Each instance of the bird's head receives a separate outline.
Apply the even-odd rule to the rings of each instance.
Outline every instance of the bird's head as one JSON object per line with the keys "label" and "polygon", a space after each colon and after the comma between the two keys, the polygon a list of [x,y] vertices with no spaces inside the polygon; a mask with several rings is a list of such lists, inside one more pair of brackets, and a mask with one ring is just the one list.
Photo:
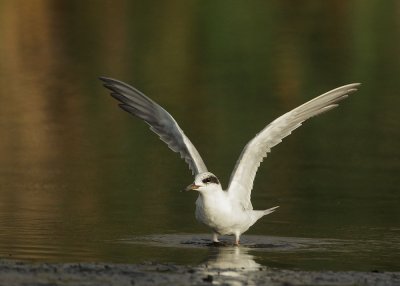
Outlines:
{"label": "bird's head", "polygon": [[205,172],[197,175],[196,174],[195,181],[185,189],[187,190],[185,191],[195,190],[201,193],[207,192],[211,192],[217,190],[222,190],[221,185],[217,177],[213,174],[209,172]]}

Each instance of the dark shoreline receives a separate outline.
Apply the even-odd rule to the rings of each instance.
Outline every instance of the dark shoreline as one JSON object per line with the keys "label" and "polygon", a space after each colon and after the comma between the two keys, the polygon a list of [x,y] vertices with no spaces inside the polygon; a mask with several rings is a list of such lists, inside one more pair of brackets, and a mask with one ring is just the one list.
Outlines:
{"label": "dark shoreline", "polygon": [[400,285],[400,272],[366,272],[298,271],[278,269],[263,267],[248,269],[244,268],[234,269],[227,269],[211,268],[206,265],[194,266],[184,266],[173,264],[159,264],[155,263],[133,264],[89,263],[35,263],[6,260],[0,260],[0,285],[18,286],[23,285],[41,286],[46,285],[164,285],[209,285],[213,284],[230,285],[252,284],[257,285]]}

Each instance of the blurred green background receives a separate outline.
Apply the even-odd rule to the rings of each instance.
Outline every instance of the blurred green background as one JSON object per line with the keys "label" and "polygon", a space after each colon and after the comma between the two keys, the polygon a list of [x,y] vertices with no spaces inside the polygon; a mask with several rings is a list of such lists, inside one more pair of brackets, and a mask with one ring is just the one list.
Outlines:
{"label": "blurred green background", "polygon": [[120,244],[115,241],[132,236],[162,233],[205,233],[210,232],[194,220],[195,194],[178,193],[193,180],[185,163],[154,135],[143,122],[121,111],[97,78],[101,76],[113,77],[130,83],[159,103],[172,114],[203,156],[209,170],[218,175],[225,187],[238,156],[247,142],[273,119],[312,98],[335,87],[354,82],[364,83],[361,88],[338,108],[307,123],[274,149],[259,169],[253,192],[253,204],[258,210],[280,205],[278,212],[261,220],[250,230],[249,234],[350,240],[360,248],[344,246],[339,254],[317,253],[256,253],[256,258],[264,264],[306,269],[383,270],[399,270],[400,222],[399,195],[400,147],[400,80],[400,2],[392,0],[319,1],[110,1],[2,0],[0,8],[0,257],[31,260],[140,262],[146,260],[196,263],[207,258],[207,250],[188,251]]}

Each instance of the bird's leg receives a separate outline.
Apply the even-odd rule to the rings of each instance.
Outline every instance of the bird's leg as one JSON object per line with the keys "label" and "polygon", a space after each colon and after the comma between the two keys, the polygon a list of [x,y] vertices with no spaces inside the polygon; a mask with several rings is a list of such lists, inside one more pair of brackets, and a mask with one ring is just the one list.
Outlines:
{"label": "bird's leg", "polygon": [[212,238],[213,243],[219,243],[220,241],[218,239],[218,234],[214,232]]}
{"label": "bird's leg", "polygon": [[214,232],[212,238],[212,245],[217,247],[224,246],[226,245],[224,244],[226,243],[219,241],[218,236],[218,234]]}
{"label": "bird's leg", "polygon": [[241,245],[240,244],[240,233],[236,232],[235,235],[235,241],[234,245],[237,246]]}

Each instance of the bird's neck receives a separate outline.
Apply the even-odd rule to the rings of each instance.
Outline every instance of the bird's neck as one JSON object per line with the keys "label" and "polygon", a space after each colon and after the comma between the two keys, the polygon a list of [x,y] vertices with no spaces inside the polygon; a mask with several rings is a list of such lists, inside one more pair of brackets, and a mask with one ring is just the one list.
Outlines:
{"label": "bird's neck", "polygon": [[207,190],[206,192],[200,192],[199,197],[201,200],[206,201],[210,201],[218,200],[218,198],[223,197],[225,197],[226,194],[225,193],[220,187],[216,187],[211,190]]}
{"label": "bird's neck", "polygon": [[221,188],[216,190],[205,192],[200,193],[198,198],[196,202],[197,208],[201,209],[204,212],[208,215],[217,214],[222,212],[220,211],[230,211],[231,207],[229,203],[229,200],[226,193]]}

